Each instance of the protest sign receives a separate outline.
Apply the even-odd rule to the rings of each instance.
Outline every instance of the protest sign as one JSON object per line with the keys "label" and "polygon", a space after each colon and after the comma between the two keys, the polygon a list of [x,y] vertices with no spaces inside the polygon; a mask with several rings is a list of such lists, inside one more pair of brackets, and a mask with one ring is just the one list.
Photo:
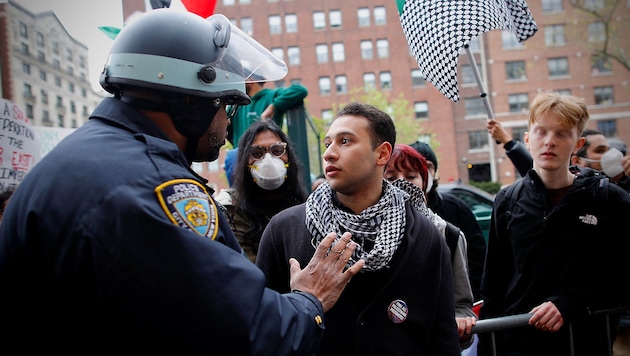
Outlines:
{"label": "protest sign", "polygon": [[31,120],[27,117],[19,106],[5,99],[0,99],[0,192],[16,187],[24,178],[30,169],[40,160],[41,154],[41,149],[35,134]]}

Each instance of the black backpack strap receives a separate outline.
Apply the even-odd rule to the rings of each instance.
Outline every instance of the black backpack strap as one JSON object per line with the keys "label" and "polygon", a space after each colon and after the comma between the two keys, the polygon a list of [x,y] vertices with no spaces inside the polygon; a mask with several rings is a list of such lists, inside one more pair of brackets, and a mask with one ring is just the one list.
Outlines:
{"label": "black backpack strap", "polygon": [[515,205],[521,190],[522,190],[524,184],[523,181],[523,177],[506,188],[505,200],[508,202],[507,208],[505,212],[506,225],[506,229],[509,230],[512,220],[512,211]]}
{"label": "black backpack strap", "polygon": [[446,242],[451,254],[451,263],[454,259],[454,256],[457,246],[460,234],[460,228],[449,222],[446,222],[445,234]]}

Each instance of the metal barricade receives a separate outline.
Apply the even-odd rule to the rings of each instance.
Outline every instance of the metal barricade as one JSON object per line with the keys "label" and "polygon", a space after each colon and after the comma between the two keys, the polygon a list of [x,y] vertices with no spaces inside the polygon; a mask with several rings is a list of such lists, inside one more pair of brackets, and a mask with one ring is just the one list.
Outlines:
{"label": "metal barricade", "polygon": [[[476,324],[471,331],[474,334],[487,333],[487,332],[491,333],[492,349],[493,355],[497,355],[495,335],[495,332],[517,327],[530,327],[528,321],[534,313],[525,313],[514,315],[478,320]],[[611,315],[617,315],[623,311],[630,310],[630,306],[621,306],[608,309],[593,310],[589,310],[589,314],[594,315],[605,315],[609,348],[608,356],[612,356],[612,330],[609,329]],[[575,355],[572,324],[569,322],[569,341],[570,355]]]}

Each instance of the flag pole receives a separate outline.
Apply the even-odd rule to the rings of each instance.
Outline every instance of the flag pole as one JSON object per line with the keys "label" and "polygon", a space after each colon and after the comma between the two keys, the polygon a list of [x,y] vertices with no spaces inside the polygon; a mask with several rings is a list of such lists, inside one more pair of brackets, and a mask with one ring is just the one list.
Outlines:
{"label": "flag pole", "polygon": [[[480,96],[482,99],[488,115],[488,119],[495,119],[494,113],[490,104],[489,98],[485,90],[476,62],[467,42],[464,47],[469,58],[469,62],[471,63],[473,72],[478,86],[480,90]],[[490,159],[491,177],[493,181],[497,181],[497,171],[496,164],[494,158],[494,148],[490,147],[489,151],[490,155]],[[496,144],[500,144],[499,140],[495,140]],[[491,136],[489,132],[488,131],[488,136]]]}
{"label": "flag pole", "polygon": [[[468,57],[471,64],[475,79],[478,86],[480,90],[480,96],[482,99],[489,119],[496,119],[490,103],[489,98],[485,90],[476,62],[467,42],[464,46]],[[501,142],[497,141],[495,142],[498,144]]]}
{"label": "flag pole", "polygon": [[467,54],[471,63],[476,82],[481,92],[480,96],[483,100],[484,105],[486,110],[488,114],[489,119],[495,119],[494,113],[490,104],[489,99],[482,82],[479,71],[477,67],[476,62],[472,53],[469,47],[468,42],[464,45]]}

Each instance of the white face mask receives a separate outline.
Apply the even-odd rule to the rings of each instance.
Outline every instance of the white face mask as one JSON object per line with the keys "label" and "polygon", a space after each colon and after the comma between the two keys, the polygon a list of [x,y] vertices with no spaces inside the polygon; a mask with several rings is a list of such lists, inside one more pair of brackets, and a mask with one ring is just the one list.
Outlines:
{"label": "white face mask", "polygon": [[250,171],[255,183],[260,187],[267,190],[273,190],[279,188],[284,182],[287,175],[287,170],[288,164],[285,164],[283,160],[277,157],[272,156],[270,153],[266,153],[264,157],[250,165]]}
{"label": "white face mask", "polygon": [[620,151],[615,148],[611,148],[602,155],[600,163],[603,171],[607,176],[612,178],[618,175],[624,171],[621,161],[622,161],[623,155]]}

